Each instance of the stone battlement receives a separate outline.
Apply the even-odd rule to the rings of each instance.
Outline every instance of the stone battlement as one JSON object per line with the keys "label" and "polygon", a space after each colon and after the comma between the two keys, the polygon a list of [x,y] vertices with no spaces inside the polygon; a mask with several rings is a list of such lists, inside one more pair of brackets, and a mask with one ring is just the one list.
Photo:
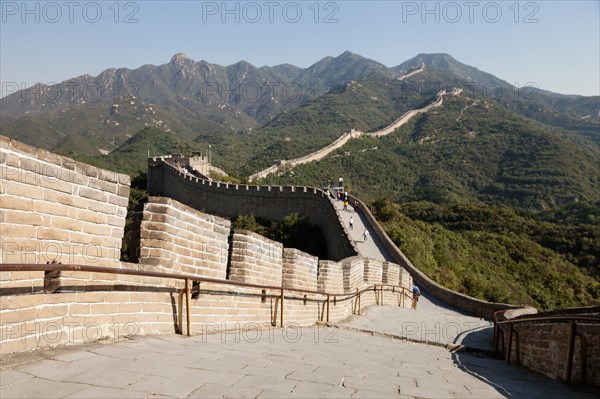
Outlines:
{"label": "stone battlement", "polygon": [[[291,187],[269,188],[222,184],[205,180],[184,179],[174,168],[161,166],[165,181],[175,188],[187,184],[204,187],[204,192],[231,198],[222,204],[225,211],[236,212],[241,198],[252,198],[265,203],[263,217],[270,211],[283,217],[292,211],[307,212],[329,224],[328,233],[337,232],[342,250],[332,252],[339,260],[322,260],[245,230],[231,231],[230,220],[197,209],[218,208],[219,204],[192,207],[167,196],[151,196],[137,215],[136,263],[121,262],[119,258],[129,194],[130,177],[93,167],[2,137],[0,156],[0,212],[2,232],[1,260],[2,264],[49,263],[76,264],[159,273],[178,273],[217,280],[194,285],[191,306],[191,329],[196,332],[218,327],[225,329],[249,323],[260,326],[279,325],[282,314],[286,324],[309,325],[325,318],[325,308],[330,321],[341,320],[384,297],[387,303],[402,305],[410,302],[401,291],[365,292],[357,303],[355,292],[374,283],[410,286],[411,280],[401,280],[400,276],[408,274],[395,265],[389,267],[389,272],[378,271],[374,279],[364,272],[365,258],[354,256],[351,261],[342,261],[344,253],[355,254],[326,195],[317,189]],[[182,323],[178,298],[184,283],[178,279],[82,271],[3,271],[0,282],[0,353],[9,353],[68,343],[93,341],[101,338],[137,334],[174,333]],[[264,289],[223,284],[227,281],[277,287]],[[285,307],[281,315],[280,288],[285,289]],[[252,211],[253,201],[247,200],[242,210]],[[325,292],[335,294],[327,308]],[[292,289],[307,290],[305,295]],[[171,182],[170,178],[180,179],[180,183]]]}
{"label": "stone battlement", "polygon": [[320,227],[327,239],[327,257],[335,261],[359,254],[354,244],[350,238],[328,194],[319,189],[310,187],[245,185],[217,182],[181,173],[163,158],[149,158],[148,175],[148,195],[170,197],[195,209],[201,209],[208,213],[227,218],[233,218],[242,214],[252,214],[257,217],[279,221],[291,213],[298,213],[309,218],[309,222]]}

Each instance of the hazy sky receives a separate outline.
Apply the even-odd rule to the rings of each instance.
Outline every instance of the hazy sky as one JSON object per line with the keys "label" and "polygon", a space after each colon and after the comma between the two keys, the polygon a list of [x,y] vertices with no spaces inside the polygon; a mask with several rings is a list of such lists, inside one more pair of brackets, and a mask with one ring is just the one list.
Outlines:
{"label": "hazy sky", "polygon": [[0,77],[3,97],[17,85],[29,87],[37,82],[48,84],[85,74],[96,75],[110,67],[136,68],[145,64],[164,65],[176,52],[185,52],[189,58],[224,65],[244,60],[258,66],[288,63],[305,68],[326,56],[336,56],[347,50],[393,67],[421,53],[448,53],[458,60],[519,86],[533,82],[543,89],[568,94],[600,95],[600,1],[469,1],[443,2],[401,1],[279,1],[234,2],[210,1],[81,1],[30,2],[1,0],[0,59]]}

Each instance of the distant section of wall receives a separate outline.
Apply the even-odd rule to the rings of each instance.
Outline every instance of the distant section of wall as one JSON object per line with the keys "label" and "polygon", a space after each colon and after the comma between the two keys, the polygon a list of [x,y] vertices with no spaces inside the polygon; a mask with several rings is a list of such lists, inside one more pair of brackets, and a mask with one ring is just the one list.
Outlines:
{"label": "distant section of wall", "polygon": [[231,260],[229,269],[228,278],[233,281],[255,284],[278,286],[282,286],[282,264],[283,246],[280,242],[273,241],[250,231],[244,230],[238,230],[234,232],[231,247]]}
{"label": "distant section of wall", "polygon": [[327,239],[327,259],[338,260],[358,254],[355,245],[344,229],[341,218],[327,194],[319,189],[303,187],[256,186],[222,183],[196,178],[180,173],[172,166],[159,158],[149,159],[148,176],[148,190],[150,195],[170,197],[195,209],[226,218],[233,218],[241,214],[251,214],[265,219],[279,221],[291,213],[298,213],[307,217],[310,222],[320,227]]}
{"label": "distant section of wall", "polygon": [[[305,156],[289,160],[283,160],[276,164],[254,174],[249,177],[250,182],[257,179],[264,178],[270,174],[275,173],[286,167],[294,167],[303,164],[319,160],[345,145],[350,139],[360,137],[364,135],[377,138],[385,136],[393,132],[404,124],[414,116],[420,113],[426,112],[433,107],[438,107],[443,104],[443,96],[447,93],[443,90],[436,94],[436,100],[424,107],[407,111],[400,117],[386,127],[375,132],[367,133],[353,129],[340,135],[335,141],[324,147],[312,153]],[[411,72],[406,77],[421,72],[422,69]],[[461,92],[454,90],[451,95],[456,95]]]}
{"label": "distant section of wall", "polygon": [[[97,168],[0,136],[0,263],[73,263],[115,267],[119,262],[130,188],[129,176]],[[10,283],[13,288],[30,291],[44,284],[39,275],[22,273],[17,275],[9,274],[2,277],[1,288],[15,279],[21,283]]]}
{"label": "distant section of wall", "polygon": [[231,221],[200,212],[169,198],[161,197],[149,197],[148,202],[144,204],[140,228],[139,257],[139,263],[145,266],[145,270],[153,270],[167,272],[180,272],[208,277],[225,279],[226,275],[228,252],[228,241]]}
{"label": "distant section of wall", "polygon": [[223,170],[211,164],[209,155],[202,155],[198,153],[195,153],[191,156],[184,156],[181,154],[172,154],[163,156],[166,162],[174,166],[178,164],[182,169],[191,174],[198,173],[206,177],[213,173],[225,176],[229,175]]}
{"label": "distant section of wall", "polygon": [[321,149],[305,156],[290,160],[283,161],[279,164],[267,168],[248,177],[250,181],[266,177],[270,174],[274,173],[286,166],[292,167],[311,162],[316,161],[323,158],[332,152],[346,144],[350,139],[362,136],[365,133],[352,129],[349,131],[344,133],[333,142]]}

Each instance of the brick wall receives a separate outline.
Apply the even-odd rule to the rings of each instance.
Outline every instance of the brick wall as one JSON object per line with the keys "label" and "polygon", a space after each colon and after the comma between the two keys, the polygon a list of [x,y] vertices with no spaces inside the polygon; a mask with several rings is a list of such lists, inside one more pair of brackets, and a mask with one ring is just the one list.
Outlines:
{"label": "brick wall", "polygon": [[[343,292],[354,292],[363,288],[364,283],[366,282],[364,278],[365,276],[364,268],[365,264],[365,259],[361,257],[352,257],[342,261],[343,273]],[[381,279],[377,282],[381,284]]]}
{"label": "brick wall", "polygon": [[169,198],[161,197],[149,197],[148,201],[144,206],[140,227],[139,256],[139,263],[149,270],[179,272],[208,277],[224,279],[226,275],[228,252],[228,240],[231,221],[200,212]]}
{"label": "brick wall", "polygon": [[[87,264],[115,267],[119,261],[130,187],[129,176],[97,168],[0,136],[0,262],[5,263],[42,263],[51,262]],[[44,284],[38,273],[7,273],[2,275],[1,288],[11,287],[16,292],[30,292]]]}
{"label": "brick wall", "polygon": [[[562,322],[538,321],[536,322],[524,322],[514,324],[513,336],[510,359],[512,364],[519,364],[555,380],[566,381],[565,369],[567,362],[567,357],[570,328],[569,322]],[[571,376],[571,382],[575,384],[583,383],[584,378],[583,370],[585,369],[586,384],[600,386],[600,324],[583,321],[578,321],[576,325],[576,334]],[[508,326],[505,324],[500,326],[501,336],[500,350],[505,354],[508,349],[509,331]],[[574,315],[570,310],[551,312],[534,315],[540,317],[550,315]],[[598,315],[599,308],[583,308],[585,312],[580,315]]]}
{"label": "brick wall", "polygon": [[236,230],[233,235],[233,240],[231,246],[231,262],[230,262],[228,278],[234,281],[246,283],[278,286],[282,286],[282,264],[283,246],[280,242],[273,241],[247,230]]}
{"label": "brick wall", "polygon": [[161,158],[149,159],[148,174],[148,190],[150,195],[170,197],[195,209],[201,209],[208,213],[231,219],[241,214],[250,214],[270,220],[279,221],[291,213],[298,213],[308,218],[311,223],[319,226],[327,239],[327,259],[338,260],[357,255],[357,250],[347,231],[340,221],[341,217],[326,193],[319,189],[308,187],[293,187],[242,185],[216,182],[183,175]]}
{"label": "brick wall", "polygon": [[384,284],[399,285],[400,280],[403,273],[404,269],[390,262],[386,261],[382,263],[382,281]]}
{"label": "brick wall", "polygon": [[369,285],[374,284],[381,284],[383,281],[383,262],[378,260],[372,259],[365,259],[364,264],[364,277],[365,283]]}
{"label": "brick wall", "polygon": [[342,264],[339,262],[323,260],[319,260],[319,265],[317,281],[317,286],[319,291],[328,292],[344,292],[344,277]]}
{"label": "brick wall", "polygon": [[[327,307],[327,295],[284,290],[283,317],[286,326],[309,326],[326,317],[327,308],[330,321],[338,321],[360,312],[360,308],[376,302],[374,291],[363,293],[359,302],[355,290],[367,285],[365,278],[374,283],[382,283],[381,263],[374,262],[370,272],[365,275],[365,259],[357,256],[339,262],[321,260],[295,249],[286,249],[280,244],[248,231],[236,231],[231,234],[229,221],[194,209],[173,199],[162,197],[150,197],[138,215],[137,263],[119,262],[119,257],[129,190],[129,177],[96,168],[3,138],[0,155],[2,244],[0,255],[2,263],[45,263],[51,261],[145,271],[179,273],[197,276],[275,286],[277,289],[263,289],[204,282],[194,285],[191,307],[192,329],[196,333],[225,329],[281,325],[281,287],[333,292]],[[83,272],[1,272],[0,282],[0,354],[76,342],[82,342],[127,335],[173,333],[180,323],[178,298],[183,287],[183,280],[144,276]],[[236,204],[245,204],[249,214],[257,202],[264,202],[264,211],[270,210],[284,216],[291,210],[301,210],[329,225],[335,256],[356,252],[339,221],[339,215],[323,192],[313,189],[277,188],[269,195],[284,198],[281,203],[257,192],[270,188],[243,186],[235,188]],[[274,204],[285,204],[286,210],[273,208]],[[239,202],[248,195],[257,201]]]}
{"label": "brick wall", "polygon": [[283,248],[283,271],[282,280],[283,286],[293,288],[301,288],[309,290],[317,290],[317,282],[318,258],[303,252],[297,249],[289,248]]}

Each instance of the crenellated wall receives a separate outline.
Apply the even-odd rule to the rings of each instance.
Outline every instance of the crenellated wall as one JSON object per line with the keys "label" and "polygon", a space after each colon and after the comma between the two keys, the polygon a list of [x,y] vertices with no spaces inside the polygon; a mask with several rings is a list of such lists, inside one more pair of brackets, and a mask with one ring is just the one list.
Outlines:
{"label": "crenellated wall", "polygon": [[[281,324],[281,288],[285,290],[283,320],[285,326],[309,326],[320,320],[340,320],[360,311],[359,305],[365,306],[374,302],[374,293],[365,293],[360,304],[352,293],[344,294],[344,264],[334,261],[324,261],[296,249],[286,249],[280,244],[248,231],[230,231],[231,221],[195,209],[172,198],[151,196],[136,217],[138,240],[131,250],[137,263],[120,262],[119,257],[129,191],[129,177],[85,165],[2,137],[0,157],[0,213],[2,233],[2,263],[55,263],[99,266],[105,270],[139,271],[157,273],[178,273],[217,280],[196,284],[192,287],[191,322],[194,334],[227,329],[268,328]],[[101,273],[96,271],[27,272],[5,271],[0,274],[0,354],[70,343],[85,342],[126,335],[174,333],[181,324],[179,298],[184,285],[183,280],[163,277]],[[321,191],[278,188],[281,195],[288,196],[289,211],[281,212],[280,217],[295,211],[314,211],[312,217],[330,221],[338,227],[328,230],[342,232],[336,211]],[[217,283],[226,280],[278,287],[266,290]],[[333,239],[336,245],[347,248],[334,253],[353,252],[353,246],[340,237]],[[313,292],[325,286],[333,296],[326,307],[327,295]],[[363,258],[352,258],[357,270],[362,271]],[[354,280],[353,287],[366,286],[362,278]],[[74,242],[83,244],[79,252],[73,251]],[[289,289],[305,289],[313,293],[298,292]],[[251,189],[238,187],[238,191]]]}
{"label": "crenellated wall", "polygon": [[171,165],[161,158],[149,159],[148,174],[148,193],[153,196],[162,196],[172,198],[195,209],[230,219],[242,214],[251,214],[265,219],[279,221],[291,213],[298,213],[307,217],[311,223],[319,226],[327,239],[327,259],[338,260],[357,255],[355,244],[344,230],[341,218],[328,195],[320,189],[301,187],[259,186],[233,184],[216,182],[181,174]]}

